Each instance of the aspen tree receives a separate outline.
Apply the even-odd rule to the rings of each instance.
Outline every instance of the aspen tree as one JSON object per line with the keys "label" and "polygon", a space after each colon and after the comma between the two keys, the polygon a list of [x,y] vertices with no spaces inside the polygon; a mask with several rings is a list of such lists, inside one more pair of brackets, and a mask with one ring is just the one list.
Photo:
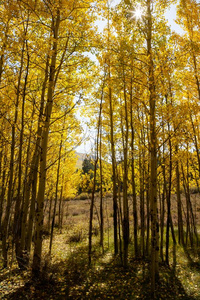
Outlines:
{"label": "aspen tree", "polygon": [[[16,136],[16,128],[18,120],[18,114],[20,98],[21,81],[24,63],[25,45],[25,38],[24,36],[22,43],[22,47],[20,61],[19,74],[17,82],[16,100],[15,107],[14,122],[13,120],[12,129],[11,149],[10,164],[10,172],[8,189],[6,210],[2,226],[2,249],[4,261],[4,265],[6,268],[8,263],[7,252],[7,241],[8,229],[10,213],[12,201],[12,196],[14,171],[14,158],[15,154]],[[26,29],[23,33],[24,33],[26,37]]]}
{"label": "aspen tree", "polygon": [[135,257],[137,257],[138,253],[138,242],[137,231],[138,225],[137,206],[136,188],[135,179],[135,157],[134,159],[135,151],[135,133],[133,115],[133,80],[131,77],[130,92],[130,117],[131,137],[131,174],[132,184],[133,204],[133,212],[134,232],[134,247]]}
{"label": "aspen tree", "polygon": [[53,34],[54,41],[53,41],[51,61],[50,66],[50,70],[48,86],[47,104],[45,110],[45,119],[44,126],[42,134],[41,151],[40,160],[40,171],[39,186],[37,200],[36,220],[35,243],[33,260],[33,264],[32,268],[34,276],[38,276],[40,270],[42,247],[42,241],[43,219],[43,210],[45,189],[46,177],[46,168],[47,150],[49,130],[50,121],[53,103],[53,97],[55,85],[55,73],[57,53],[58,34],[60,23],[60,11],[58,7],[52,16],[52,22],[51,27]]}
{"label": "aspen tree", "polygon": [[[39,179],[37,197],[37,207],[35,217],[36,228],[35,235],[35,242],[33,262],[33,276],[37,275],[40,270],[42,243],[42,237],[44,213],[43,210],[44,204],[45,188],[47,169],[49,169],[51,165],[47,167],[47,154],[50,128],[58,119],[55,115],[56,104],[53,103],[59,101],[62,92],[68,98],[68,91],[74,95],[78,92],[77,91],[89,89],[86,79],[82,79],[83,74],[81,74],[79,66],[82,62],[82,67],[87,65],[88,60],[81,55],[83,43],[87,33],[87,39],[91,34],[90,24],[93,20],[93,16],[90,12],[90,1],[86,1],[86,5],[82,7],[76,1],[72,2],[58,0],[48,6],[44,3],[49,20],[47,21],[51,21],[51,25],[47,27],[50,32],[51,49],[49,55],[50,59],[47,86],[47,99],[42,122],[43,126],[42,125],[40,152],[40,162]],[[76,104],[74,103],[67,111],[72,111]],[[68,79],[65,84],[61,80],[67,77],[64,76],[68,76]],[[71,130],[76,128],[76,124],[72,126]],[[60,107],[62,111],[63,104],[60,103]],[[68,26],[66,31],[65,23]],[[34,189],[36,189],[35,182],[34,183]],[[64,118],[61,115],[59,119]],[[64,106],[68,106],[67,102]]]}
{"label": "aspen tree", "polygon": [[[92,197],[90,205],[90,211],[89,230],[89,240],[88,255],[89,265],[91,265],[91,261],[92,245],[92,238],[93,220],[93,215],[95,196],[96,184],[97,166],[99,159],[99,143],[101,126],[102,112],[102,104],[104,95],[105,77],[105,70],[104,72],[104,77],[102,85],[101,95],[100,104],[98,121],[97,126],[96,145],[96,152],[94,164],[94,173],[93,182]],[[101,213],[101,219],[102,217],[102,211]],[[101,239],[102,237],[102,232],[101,234]],[[102,223],[102,218],[101,221]]]}
{"label": "aspen tree", "polygon": [[[144,182],[144,178],[145,160],[144,149],[145,141],[144,128],[141,128],[140,132],[139,151],[139,174],[140,194],[140,225],[141,231],[140,236],[140,240],[141,254],[144,259],[145,253],[145,222],[144,217],[145,211],[144,200],[144,189],[145,187]],[[140,114],[140,119],[141,117],[142,124],[144,124],[144,115],[142,111]]]}
{"label": "aspen tree", "polygon": [[[59,204],[59,212],[58,214],[59,218],[58,223],[58,227],[61,234],[62,232],[63,222],[64,206],[63,195],[64,183],[65,177],[63,172],[62,177],[62,182],[60,195]],[[49,208],[50,212],[51,214],[51,211]]]}
{"label": "aspen tree", "polygon": [[56,188],[55,195],[55,199],[53,211],[53,215],[51,227],[50,241],[49,248],[49,257],[51,257],[52,246],[53,240],[53,236],[55,221],[56,211],[58,199],[58,189],[60,174],[61,157],[62,148],[63,144],[63,133],[61,136],[59,150],[58,162],[57,171]]}
{"label": "aspen tree", "polygon": [[[32,157],[31,166],[29,173],[25,191],[25,196],[23,216],[22,221],[24,225],[26,224],[28,210],[30,193],[31,195],[31,201],[28,219],[27,233],[24,226],[21,236],[21,238],[22,250],[24,250],[24,246],[29,255],[30,254],[33,232],[33,226],[35,215],[35,210],[36,198],[37,188],[38,170],[39,166],[40,152],[42,132],[42,123],[44,111],[45,101],[45,93],[48,81],[49,62],[50,58],[49,57],[49,53],[47,53],[45,70],[44,79],[42,86],[41,96],[40,101],[40,105],[38,122],[37,129],[37,137],[34,152]],[[26,238],[26,243],[24,242]]]}
{"label": "aspen tree", "polygon": [[[20,259],[20,251],[21,245],[20,247],[21,226],[21,219],[22,197],[22,152],[23,148],[24,132],[24,127],[25,109],[25,105],[27,89],[29,71],[30,59],[29,51],[28,46],[28,41],[26,40],[24,41],[27,54],[27,60],[26,71],[24,80],[24,84],[22,93],[21,122],[20,140],[19,153],[19,160],[18,164],[19,168],[18,177],[18,185],[17,198],[15,206],[14,223],[14,235],[16,247],[16,256],[18,260],[19,265],[23,264],[23,263]],[[29,15],[24,29],[25,33],[24,33],[26,37],[26,35],[28,31],[29,19]]]}
{"label": "aspen tree", "polygon": [[[23,261],[23,253],[25,250],[25,241],[27,216],[28,212],[29,200],[29,192],[27,197],[27,188],[28,190],[30,184],[30,180],[29,175],[30,175],[29,170],[29,166],[31,158],[31,144],[33,132],[33,124],[35,112],[35,101],[33,101],[33,105],[31,117],[30,133],[29,134],[28,143],[26,153],[27,153],[25,166],[25,170],[23,186],[22,206],[21,207],[21,222],[20,227],[21,231],[20,242],[20,249],[21,253],[18,254],[21,258]],[[23,263],[24,264],[25,264],[24,260]]]}
{"label": "aspen tree", "polygon": [[102,123],[101,121],[100,128],[100,135],[99,140],[100,138],[99,145],[99,155],[100,179],[100,246],[102,247],[102,251],[104,254],[104,214],[103,197],[103,175],[102,158]]}
{"label": "aspen tree", "polygon": [[110,127],[110,139],[111,147],[112,167],[112,173],[113,179],[112,177],[113,183],[113,214],[114,234],[114,252],[116,256],[118,253],[118,247],[117,226],[117,189],[116,168],[115,148],[114,139],[114,130],[113,111],[113,107],[112,90],[111,69],[111,63],[110,42],[110,5],[108,0],[107,2],[108,16],[107,23],[108,21],[107,27],[108,25],[108,39],[107,44],[108,42],[108,59],[107,63],[108,67],[108,89],[109,107]]}
{"label": "aspen tree", "polygon": [[128,196],[128,142],[129,128],[128,111],[128,107],[126,89],[126,80],[125,76],[124,63],[123,65],[123,84],[124,102],[125,122],[125,136],[123,153],[124,159],[124,164],[123,185],[123,211],[124,215],[123,220],[123,231],[124,251],[124,266],[127,267],[128,254],[129,236],[129,217]]}
{"label": "aspen tree", "polygon": [[182,208],[181,196],[180,187],[180,173],[179,169],[178,152],[178,145],[176,145],[175,148],[176,158],[177,156],[176,163],[176,189],[177,201],[177,205],[178,223],[178,239],[180,245],[181,243],[184,247],[184,238],[183,225]]}
{"label": "aspen tree", "polygon": [[155,292],[155,286],[156,280],[158,276],[158,268],[159,246],[159,228],[157,216],[157,148],[156,125],[156,95],[155,88],[154,67],[152,49],[152,9],[153,1],[147,0],[146,5],[147,3],[147,51],[149,74],[149,95],[150,117],[150,157],[151,161],[150,166],[150,188],[151,218],[151,291],[153,296]]}

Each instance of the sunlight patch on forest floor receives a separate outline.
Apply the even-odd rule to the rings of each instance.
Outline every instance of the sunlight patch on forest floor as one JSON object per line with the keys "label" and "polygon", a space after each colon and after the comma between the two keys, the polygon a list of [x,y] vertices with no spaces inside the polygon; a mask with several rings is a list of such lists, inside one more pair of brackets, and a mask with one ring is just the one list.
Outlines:
{"label": "sunlight patch on forest floor", "polygon": [[[42,283],[31,281],[31,270],[21,271],[17,268],[16,262],[13,262],[12,268],[8,270],[4,269],[0,271],[0,295],[4,295],[1,299],[43,299],[47,300],[52,299],[60,300],[71,299],[132,299],[148,299],[149,287],[149,262],[142,263],[140,260],[133,260],[130,254],[129,266],[127,270],[123,269],[119,256],[113,258],[113,232],[109,230],[109,244],[107,238],[107,232],[105,235],[104,254],[102,254],[102,249],[99,245],[99,232],[97,231],[93,237],[92,260],[92,265],[90,269],[88,267],[88,224],[83,218],[84,212],[78,215],[70,216],[61,233],[55,227],[52,251],[52,258],[47,267],[43,269],[43,274]],[[196,300],[200,299],[200,274],[199,253],[177,246],[176,251],[176,267],[173,271],[173,250],[172,243],[170,243],[170,268],[161,264],[160,267],[159,299],[185,299]],[[48,258],[49,244],[49,236],[46,236],[43,242],[43,268],[45,265],[45,257]],[[130,244],[130,253],[133,253],[132,244]],[[78,200],[74,205],[79,206]],[[94,224],[95,229],[98,225]]]}
{"label": "sunlight patch on forest floor", "polygon": [[1,300],[4,295],[4,297],[10,294],[11,293],[15,292],[19,289],[25,286],[29,276],[28,273],[30,272],[26,271],[21,272],[20,269],[19,270],[16,263],[11,267],[3,269],[0,270],[0,298]]}
{"label": "sunlight patch on forest floor", "polygon": [[[148,275],[149,270],[148,263],[143,263],[130,259],[129,268],[125,271],[120,264],[120,257],[113,259],[112,251],[112,247],[102,255],[101,249],[98,245],[99,236],[94,238],[93,263],[91,269],[88,269],[87,262],[87,246],[88,240],[86,239],[78,243],[68,243],[66,239],[68,233],[64,230],[60,235],[56,229],[55,233],[54,244],[52,251],[52,259],[51,263],[46,271],[48,274],[46,281],[39,285],[30,281],[30,270],[21,272],[14,263],[11,270],[1,270],[1,274],[0,293],[5,296],[1,299],[42,299],[52,299],[79,299],[148,299],[149,286]],[[185,251],[182,247],[177,247],[177,262],[174,275],[171,269],[161,265],[160,272],[159,299],[200,299],[200,271],[198,263],[197,256]],[[44,239],[44,253],[48,252],[49,239]],[[18,294],[22,295],[22,298],[13,298]],[[193,264],[188,259],[190,256]]]}

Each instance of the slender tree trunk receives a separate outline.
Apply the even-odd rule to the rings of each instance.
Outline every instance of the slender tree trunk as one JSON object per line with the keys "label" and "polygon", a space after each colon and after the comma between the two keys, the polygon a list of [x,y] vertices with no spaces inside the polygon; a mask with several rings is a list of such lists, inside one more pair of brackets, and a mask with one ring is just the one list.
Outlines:
{"label": "slender tree trunk", "polygon": [[94,201],[96,186],[96,175],[97,167],[99,156],[99,139],[101,122],[102,108],[103,97],[105,81],[105,79],[104,77],[102,88],[100,104],[99,115],[97,127],[97,133],[96,152],[96,156],[94,168],[94,177],[93,184],[92,197],[90,207],[90,211],[89,230],[89,240],[88,251],[88,255],[89,267],[91,264],[92,244],[92,229],[93,217]]}
{"label": "slender tree trunk", "polygon": [[121,229],[121,225],[123,222],[122,212],[121,197],[120,184],[119,173],[118,175],[118,209],[119,207],[118,212],[118,233],[119,239],[118,237],[119,241],[119,252],[122,265],[123,265],[123,251],[122,246]]}
{"label": "slender tree trunk", "polygon": [[[176,191],[177,197],[178,219],[178,238],[179,244],[180,244],[184,246],[184,235],[183,226],[182,209],[181,198],[180,185],[180,181],[179,164],[178,159],[177,157],[176,166]],[[176,156],[178,156],[178,147],[176,144]]]}
{"label": "slender tree trunk", "polygon": [[145,253],[145,229],[144,210],[144,166],[145,162],[144,151],[140,149],[142,149],[142,142],[144,142],[143,137],[143,131],[141,130],[140,146],[139,157],[139,165],[140,183],[140,220],[141,234],[140,238],[141,254],[144,259]]}
{"label": "slender tree trunk", "polygon": [[[112,94],[112,90],[110,86],[109,89],[109,96],[110,114],[110,120],[111,132],[110,136],[111,140],[111,144],[112,162],[112,167],[113,185],[113,214],[114,232],[114,252],[116,256],[118,253],[118,247],[117,228],[117,193],[116,176],[116,172],[115,167],[116,169],[115,156],[114,137],[114,132],[113,113]],[[109,76],[110,78],[110,75]]]}
{"label": "slender tree trunk", "polygon": [[133,106],[132,83],[132,77],[131,80],[131,87],[130,100],[131,106],[130,110],[131,134],[131,168],[132,184],[132,188],[133,206],[133,218],[134,242],[134,253],[136,258],[138,255],[138,243],[137,230],[138,226],[137,207],[136,189],[135,182],[135,160],[134,153],[135,155],[134,142],[135,136],[133,120]]}
{"label": "slender tree trunk", "polygon": [[[146,246],[146,250],[147,256],[149,256],[150,240],[150,184],[149,180],[150,172],[150,153],[148,153],[148,159],[147,163],[148,163],[147,167],[146,182],[146,198],[147,216],[147,229]],[[148,148],[150,144],[149,139],[149,131],[147,126],[147,142]]]}
{"label": "slender tree trunk", "polygon": [[[98,159],[98,149],[97,151],[97,156],[95,160],[94,173],[94,180],[93,184],[92,197],[90,205],[90,211],[89,228],[89,237],[88,254],[88,259],[89,267],[91,264],[92,248],[92,236],[93,220],[94,204],[95,191],[96,187],[96,174]],[[97,142],[97,146],[98,148],[98,144]]]}
{"label": "slender tree trunk", "polygon": [[6,180],[7,182],[6,177],[6,156],[4,153],[3,160],[4,162],[1,168],[2,169],[1,176],[2,180],[1,181],[1,186],[0,203],[0,238],[1,238],[2,222],[3,209],[4,203],[4,199],[6,191]]}
{"label": "slender tree trunk", "polygon": [[[5,179],[6,175],[6,170],[1,167],[1,171],[0,174],[2,178],[1,190],[0,201],[0,230],[1,240],[2,238],[2,229],[3,231],[2,225],[3,205],[5,195],[6,191]],[[6,25],[5,36],[5,38],[1,49],[0,64],[0,83],[1,85],[3,70],[4,63],[5,51],[6,51],[8,35],[10,18],[9,18]],[[1,166],[2,164],[3,155],[3,150],[1,152]],[[5,249],[4,248],[4,253],[6,253]],[[4,245],[5,243],[5,237],[4,239]],[[3,233],[6,234],[6,232]],[[5,163],[5,158],[4,161]],[[3,148],[3,146],[1,147]],[[6,262],[5,264],[7,264]],[[4,229],[5,231],[5,228]],[[4,246],[5,248],[5,245]],[[5,255],[6,257],[6,254]]]}
{"label": "slender tree trunk", "polygon": [[25,44],[25,40],[23,40],[23,43],[21,57],[19,73],[17,88],[17,95],[15,107],[15,111],[14,122],[12,126],[11,150],[10,163],[10,175],[9,182],[7,199],[7,203],[5,215],[3,222],[2,229],[2,248],[4,263],[3,263],[6,268],[8,263],[7,254],[7,242],[8,228],[10,213],[12,198],[13,179],[14,173],[14,160],[16,139],[15,134],[18,118],[19,101],[20,93],[20,89],[22,73],[23,69],[24,59]]}
{"label": "slender tree trunk", "polygon": [[172,149],[170,133],[170,126],[168,122],[168,126],[169,142],[169,181],[168,185],[167,200],[167,217],[166,234],[166,262],[168,266],[169,264],[169,237],[170,223],[171,205],[171,190],[172,172]]}
{"label": "slender tree trunk", "polygon": [[[2,191],[1,189],[0,200],[0,238],[1,240],[1,236],[2,224],[1,225],[3,210],[4,199],[5,193],[5,187],[4,183],[1,187]],[[4,169],[2,177],[2,181],[4,180],[5,183],[5,178],[6,172]]]}
{"label": "slender tree trunk", "polygon": [[151,289],[152,297],[156,296],[155,295],[155,284],[158,277],[158,268],[159,246],[159,229],[157,213],[157,151],[156,146],[157,148],[156,125],[156,95],[155,88],[154,71],[154,67],[152,53],[152,8],[152,0],[147,0],[147,53],[149,60],[149,95],[150,117],[150,153],[151,157],[150,180],[150,192],[151,214]]}
{"label": "slender tree trunk", "polygon": [[63,214],[64,205],[63,202],[63,196],[64,180],[64,175],[63,173],[62,179],[62,183],[60,195],[59,204],[59,211],[58,218],[59,216],[58,224],[58,228],[60,232],[61,234],[62,232],[62,224],[63,216],[62,218]]}
{"label": "slender tree trunk", "polygon": [[110,242],[110,225],[108,213],[108,209],[107,200],[106,201],[106,213],[107,225],[107,229],[108,235],[107,233],[108,243],[108,248],[109,250]]}
{"label": "slender tree trunk", "polygon": [[[147,227],[146,232],[147,230],[146,235],[146,254],[148,258],[149,255],[149,248],[150,232],[150,198],[149,200],[150,196],[150,193],[149,188],[150,190],[149,183],[147,183],[146,186],[146,203],[147,219]],[[149,175],[149,170],[148,172]],[[148,168],[149,169],[149,165]]]}
{"label": "slender tree trunk", "polygon": [[[117,192],[116,165],[115,153],[114,136],[114,131],[113,110],[113,102],[112,95],[111,74],[110,53],[110,49],[109,51],[108,66],[108,89],[109,107],[110,127],[110,138],[111,148],[112,166],[112,170],[113,190],[113,215],[114,235],[114,254],[117,255],[118,253],[118,246],[117,219]],[[110,10],[109,3],[107,0],[108,12],[108,48],[110,48],[110,25],[109,21],[110,15]]]}
{"label": "slender tree trunk", "polygon": [[123,220],[123,232],[124,250],[124,257],[123,264],[124,262],[124,267],[127,267],[128,261],[128,256],[129,236],[129,217],[128,196],[128,134],[129,130],[128,113],[127,97],[126,93],[125,74],[124,65],[123,63],[123,67],[124,87],[124,100],[125,120],[125,131],[124,152],[124,164],[123,185],[123,215],[124,213]]}
{"label": "slender tree trunk", "polygon": [[53,240],[53,234],[55,222],[56,211],[58,198],[58,188],[60,175],[60,171],[61,155],[63,141],[63,137],[61,135],[61,138],[59,150],[59,156],[58,160],[57,177],[56,184],[55,199],[53,213],[53,215],[51,227],[50,243],[49,246],[49,257],[51,257],[52,246]]}
{"label": "slender tree trunk", "polygon": [[104,253],[104,217],[103,200],[103,178],[102,161],[102,123],[100,126],[100,146],[99,151],[100,159],[99,157],[100,167],[100,245],[102,248],[102,253]]}
{"label": "slender tree trunk", "polygon": [[[14,225],[15,235],[14,235],[16,247],[16,256],[18,261],[19,267],[24,267],[22,253],[21,244],[20,246],[21,234],[21,230],[22,210],[22,159],[23,143],[24,135],[24,122],[25,104],[26,92],[28,79],[29,69],[30,57],[28,51],[27,41],[25,41],[27,48],[27,62],[25,78],[24,86],[23,91],[22,103],[21,124],[20,140],[19,155],[18,186],[17,199],[15,209],[14,221]],[[28,24],[26,30],[27,31],[28,29]]]}
{"label": "slender tree trunk", "polygon": [[51,196],[50,199],[49,207],[48,218],[48,231],[50,234],[50,230],[51,228],[50,229],[51,223],[52,208],[53,196]]}
{"label": "slender tree trunk", "polygon": [[[48,79],[49,63],[49,56],[47,53],[47,57],[45,73],[42,89],[39,114],[37,129],[37,137],[34,152],[32,157],[30,169],[24,193],[24,203],[22,209],[22,222],[21,229],[22,227],[21,238],[21,248],[23,252],[26,249],[29,258],[31,247],[33,232],[33,225],[35,214],[35,208],[36,198],[37,186],[38,170],[40,155],[42,128],[41,124],[44,113],[45,95],[46,88]],[[29,203],[30,207],[28,220],[27,233],[25,226],[27,222]],[[30,199],[30,193],[31,195],[31,202]],[[30,190],[32,186],[32,191]],[[33,113],[34,115],[34,110]]]}
{"label": "slender tree trunk", "polygon": [[40,159],[40,173],[38,193],[37,201],[36,218],[35,243],[34,251],[33,262],[32,268],[33,276],[38,276],[40,271],[42,248],[42,241],[43,219],[43,211],[45,191],[46,175],[46,166],[47,152],[48,140],[50,121],[53,104],[53,99],[55,84],[54,85],[56,63],[57,51],[58,33],[60,22],[60,12],[57,8],[57,14],[56,18],[52,17],[52,25],[53,37],[54,37],[52,53],[50,69],[49,80],[48,92],[47,99],[47,104],[45,112],[45,121],[43,130],[42,135],[41,154]]}
{"label": "slender tree trunk", "polygon": [[188,239],[190,236],[190,241],[192,242],[191,232],[190,225],[190,218],[189,201],[189,196],[187,192],[187,185],[185,176],[184,172],[183,165],[181,165],[182,171],[183,181],[183,185],[185,194],[186,202],[186,246],[188,246]]}
{"label": "slender tree trunk", "polygon": [[24,252],[25,248],[25,235],[27,227],[26,220],[27,222],[27,217],[29,205],[29,197],[30,193],[27,193],[27,190],[31,188],[29,188],[30,182],[28,173],[29,171],[30,155],[30,151],[32,136],[33,119],[35,112],[35,102],[34,100],[32,113],[31,120],[32,120],[30,128],[30,132],[29,136],[27,149],[26,154],[27,152],[26,161],[25,173],[24,180],[23,195],[21,211],[21,226],[20,224],[21,230],[21,239],[20,244],[21,252]]}
{"label": "slender tree trunk", "polygon": [[161,193],[161,183],[159,186],[159,190],[160,206],[160,255],[162,262],[164,261],[163,248],[163,243],[164,241],[163,242],[164,234],[164,206],[165,208],[164,203],[165,197],[164,188],[163,188]]}

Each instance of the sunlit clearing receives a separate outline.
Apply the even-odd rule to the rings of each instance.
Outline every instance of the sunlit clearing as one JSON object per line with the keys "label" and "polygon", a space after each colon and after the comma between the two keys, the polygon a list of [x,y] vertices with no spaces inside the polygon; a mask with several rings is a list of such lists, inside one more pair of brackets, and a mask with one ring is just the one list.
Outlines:
{"label": "sunlit clearing", "polygon": [[135,18],[137,20],[141,19],[143,15],[143,9],[140,4],[138,4],[133,12],[133,18]]}

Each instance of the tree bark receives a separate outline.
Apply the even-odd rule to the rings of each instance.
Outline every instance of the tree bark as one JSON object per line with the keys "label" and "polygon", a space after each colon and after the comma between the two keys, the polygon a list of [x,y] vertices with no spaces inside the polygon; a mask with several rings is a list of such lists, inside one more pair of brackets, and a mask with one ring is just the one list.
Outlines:
{"label": "tree bark", "polygon": [[134,142],[135,136],[133,120],[133,106],[132,83],[132,79],[131,77],[131,82],[130,101],[131,105],[130,110],[130,120],[131,126],[130,124],[131,130],[131,168],[132,188],[133,206],[133,221],[134,239],[134,252],[136,258],[138,255],[138,242],[137,231],[138,225],[137,206],[136,190],[135,179],[135,160],[134,153],[135,155]]}
{"label": "tree bark", "polygon": [[[110,137],[111,149],[112,165],[112,169],[113,189],[113,215],[114,235],[114,254],[117,255],[118,253],[118,248],[117,223],[117,189],[116,168],[115,150],[114,139],[114,131],[113,110],[112,90],[111,81],[111,74],[110,55],[110,51],[109,49],[108,58],[108,87],[109,107],[110,127]],[[108,48],[110,48],[110,26],[109,19],[110,9],[109,4],[107,1],[108,11]]]}
{"label": "tree bark", "polygon": [[40,159],[40,167],[39,184],[37,200],[36,218],[35,243],[33,260],[32,271],[34,277],[39,275],[40,271],[41,261],[42,248],[43,222],[43,211],[45,191],[46,175],[46,166],[47,152],[48,140],[50,121],[53,104],[53,98],[55,86],[54,81],[55,77],[56,63],[57,53],[58,33],[60,22],[60,12],[58,8],[56,17],[52,17],[52,27],[54,42],[53,40],[53,45],[51,61],[49,79],[47,102],[45,113],[45,121],[43,130],[42,135],[41,152]]}
{"label": "tree bark", "polygon": [[63,140],[62,141],[63,137],[62,135],[61,138],[59,150],[58,165],[57,172],[56,189],[55,194],[55,198],[53,214],[52,222],[51,227],[50,243],[49,246],[49,257],[51,257],[51,253],[53,240],[53,234],[55,222],[56,211],[58,198],[58,189],[60,174],[60,170],[61,156]]}
{"label": "tree bark", "polygon": [[10,172],[8,189],[7,200],[6,210],[2,226],[2,248],[4,263],[3,263],[6,268],[8,263],[7,254],[7,245],[8,225],[9,221],[10,213],[12,198],[13,178],[14,174],[14,161],[15,149],[16,139],[15,135],[18,118],[19,101],[20,93],[21,80],[23,68],[24,61],[25,41],[24,39],[23,41],[20,64],[18,82],[17,87],[17,91],[15,109],[14,121],[12,127],[11,149],[10,164]]}
{"label": "tree bark", "polygon": [[125,121],[125,131],[124,150],[123,148],[124,156],[124,164],[123,185],[123,237],[124,247],[123,252],[124,255],[123,260],[124,266],[126,269],[128,262],[128,256],[129,236],[129,217],[128,196],[128,135],[129,131],[128,112],[128,108],[126,90],[126,84],[125,79],[126,81],[125,75],[124,64],[122,61],[123,65],[123,75],[124,97],[124,101]]}
{"label": "tree bark", "polygon": [[150,157],[151,161],[150,166],[150,186],[151,220],[151,289],[152,297],[156,296],[155,295],[155,285],[159,274],[158,272],[159,242],[159,227],[157,213],[157,151],[156,146],[157,148],[156,123],[156,94],[155,90],[154,67],[152,53],[152,0],[147,0],[147,53],[149,61],[149,95],[150,117]]}
{"label": "tree bark", "polygon": [[96,150],[96,157],[94,167],[94,173],[93,184],[92,197],[90,205],[90,210],[89,229],[89,236],[88,253],[88,257],[89,267],[91,264],[92,244],[92,229],[93,217],[94,201],[96,186],[96,178],[97,166],[99,158],[99,139],[101,122],[102,108],[103,96],[104,92],[105,78],[104,78],[102,87],[100,104],[99,115],[97,127],[97,131]]}

